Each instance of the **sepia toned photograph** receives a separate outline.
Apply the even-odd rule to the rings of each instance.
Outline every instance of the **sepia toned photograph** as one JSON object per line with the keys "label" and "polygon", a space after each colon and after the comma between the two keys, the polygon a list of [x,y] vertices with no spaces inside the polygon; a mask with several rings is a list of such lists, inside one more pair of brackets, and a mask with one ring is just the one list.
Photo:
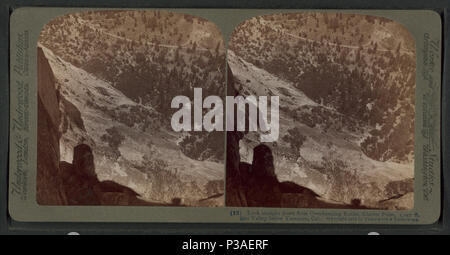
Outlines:
{"label": "sepia toned photograph", "polygon": [[366,209],[399,210],[409,210],[414,208],[414,145],[416,57],[414,38],[403,25],[392,20],[376,16],[334,13],[304,12],[306,13],[277,14],[254,17],[243,22],[236,27],[231,37],[227,51],[228,75],[228,95],[279,96],[279,136],[276,142],[261,142],[262,131],[227,132],[227,157],[226,206],[255,207]]}
{"label": "sepia toned photograph", "polygon": [[41,205],[131,205],[154,206],[194,206],[209,207],[224,206],[224,181],[225,175],[224,154],[225,132],[175,132],[171,127],[171,117],[177,109],[171,107],[172,98],[180,95],[192,98],[194,87],[201,88],[204,96],[225,94],[225,44],[217,26],[203,18],[163,11],[137,11],[86,11],[53,18],[42,30],[38,42],[38,75],[37,202]]}
{"label": "sepia toned photograph", "polygon": [[8,213],[11,223],[27,222],[165,223],[262,225],[319,224],[386,225],[395,226],[435,224],[442,216],[442,127],[442,55],[442,17],[436,11],[424,10],[229,9],[199,8],[190,9],[27,7],[12,9],[10,14],[8,114]]}

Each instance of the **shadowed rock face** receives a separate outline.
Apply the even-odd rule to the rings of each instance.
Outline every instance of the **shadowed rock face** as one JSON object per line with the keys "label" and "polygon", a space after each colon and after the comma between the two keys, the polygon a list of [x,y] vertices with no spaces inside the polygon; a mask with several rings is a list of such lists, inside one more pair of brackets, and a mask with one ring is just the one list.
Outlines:
{"label": "shadowed rock face", "polygon": [[81,113],[75,105],[74,105],[69,101],[63,97],[61,97],[62,104],[64,109],[63,112],[64,112],[64,116],[62,116],[62,123],[63,121],[62,129],[62,133],[66,132],[68,128],[74,128],[68,126],[72,123],[77,127],[82,130],[85,131],[85,126],[81,116]]}
{"label": "shadowed rock face", "polygon": [[77,175],[84,176],[89,179],[93,178],[97,178],[95,171],[94,158],[91,148],[87,145],[85,144],[82,144],[78,145],[74,148],[73,165],[79,172],[77,172]]}
{"label": "shadowed rock face", "polygon": [[72,164],[63,161],[59,163],[63,174],[64,190],[67,197],[69,205],[156,205],[137,198],[139,195],[131,189],[125,186],[116,183],[112,181],[99,181],[95,172],[94,157],[91,148],[85,144],[79,144],[74,149],[74,155]]}
{"label": "shadowed rock face", "polygon": [[36,194],[37,203],[43,205],[62,205],[67,204],[67,199],[63,191],[59,165],[59,144],[60,134],[58,128],[60,123],[59,100],[59,94],[56,88],[54,75],[46,58],[41,48],[38,48],[38,52],[37,56],[38,62],[38,116],[37,155],[37,196]]}
{"label": "shadowed rock face", "polygon": [[248,188],[246,193],[247,197],[248,205],[251,206],[277,207],[281,207],[281,196],[282,194],[279,185],[279,183],[274,171],[273,158],[272,152],[270,148],[264,144],[260,144],[253,149],[253,159],[249,179],[247,180]]}
{"label": "shadowed rock face", "polygon": [[[245,184],[242,182],[243,178],[241,177],[240,164],[239,144],[239,140],[243,137],[243,133],[236,131],[231,131],[226,133],[227,137],[226,160],[226,200],[225,202],[227,206],[245,207],[248,206],[247,204],[245,192]],[[227,73],[227,96],[236,96],[237,92],[234,87],[233,76],[231,69],[228,66]]]}
{"label": "shadowed rock face", "polygon": [[252,163],[252,175],[254,176],[258,176],[270,178],[276,178],[274,165],[273,162],[274,159],[272,153],[271,149],[267,146],[263,144],[260,144],[254,148],[254,155]]}

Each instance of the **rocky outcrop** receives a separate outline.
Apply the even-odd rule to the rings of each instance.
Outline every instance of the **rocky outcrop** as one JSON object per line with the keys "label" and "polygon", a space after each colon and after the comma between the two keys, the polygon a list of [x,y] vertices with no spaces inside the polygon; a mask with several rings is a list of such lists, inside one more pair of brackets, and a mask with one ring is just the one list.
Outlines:
{"label": "rocky outcrop", "polygon": [[63,173],[63,177],[64,191],[67,197],[69,205],[120,205],[124,206],[131,205],[156,205],[163,206],[168,204],[160,204],[150,203],[138,198],[139,194],[127,187],[111,181],[99,181],[95,172],[94,156],[90,147],[85,144],[79,144],[74,149],[73,163],[63,162],[65,161],[60,162],[60,166]]}
{"label": "rocky outcrop", "polygon": [[253,161],[247,178],[241,181],[246,183],[246,194],[248,206],[281,207],[281,201],[282,195],[278,179],[275,174],[275,169],[273,163],[273,157],[271,149],[266,145],[260,144],[254,148]]}
{"label": "rocky outcrop", "polygon": [[38,48],[38,52],[37,56],[38,62],[38,118],[37,153],[37,193],[36,198],[38,203],[42,205],[62,205],[67,204],[67,199],[63,191],[61,175],[59,164],[59,141],[60,137],[59,128],[60,121],[59,102],[59,94],[56,88],[55,78],[48,62],[41,48]]}
{"label": "rocky outcrop", "polygon": [[275,171],[272,152],[269,146],[261,144],[254,148],[253,153],[253,161],[251,165],[246,163],[241,162],[240,167],[241,179],[241,183],[246,183],[244,190],[247,203],[251,207],[270,207],[293,208],[351,208],[356,209],[367,208],[360,205],[360,201],[355,201],[349,205],[341,203],[331,203],[322,198],[315,192],[307,188],[290,181],[280,182],[277,177]]}

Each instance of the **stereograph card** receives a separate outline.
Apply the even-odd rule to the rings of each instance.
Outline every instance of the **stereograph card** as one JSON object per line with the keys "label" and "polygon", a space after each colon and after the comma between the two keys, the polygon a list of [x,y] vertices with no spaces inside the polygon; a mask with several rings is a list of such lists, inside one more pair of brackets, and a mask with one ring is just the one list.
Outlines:
{"label": "stereograph card", "polygon": [[14,220],[32,222],[165,222],[270,223],[393,224],[431,224],[440,217],[441,113],[441,18],[436,12],[422,10],[268,10],[246,9],[113,9],[25,7],[14,10],[10,19],[10,108],[9,213]]}

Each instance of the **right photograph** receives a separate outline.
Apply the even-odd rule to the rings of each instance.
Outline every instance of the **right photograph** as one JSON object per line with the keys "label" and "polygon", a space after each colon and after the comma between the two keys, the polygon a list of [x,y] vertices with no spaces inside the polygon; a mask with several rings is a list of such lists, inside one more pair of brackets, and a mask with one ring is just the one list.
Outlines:
{"label": "right photograph", "polygon": [[414,38],[402,24],[382,17],[337,13],[306,12],[260,16],[244,21],[234,31],[230,39],[227,52],[228,74],[228,96],[279,96],[279,138],[273,142],[261,142],[262,131],[227,131],[226,178],[226,205],[242,207],[313,208],[409,210],[414,208],[414,133],[416,58]]}

